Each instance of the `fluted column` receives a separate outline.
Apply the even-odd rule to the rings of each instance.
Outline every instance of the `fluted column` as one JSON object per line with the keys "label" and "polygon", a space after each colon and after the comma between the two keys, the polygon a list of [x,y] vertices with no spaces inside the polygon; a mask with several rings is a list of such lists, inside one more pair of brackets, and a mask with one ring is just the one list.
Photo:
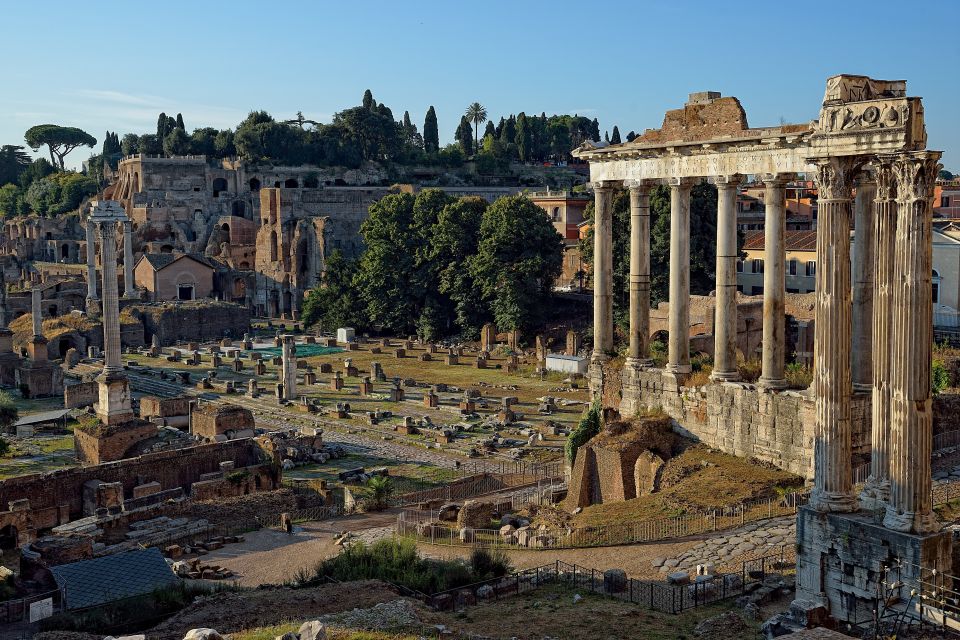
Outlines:
{"label": "fluted column", "polygon": [[649,366],[652,362],[649,353],[650,281],[650,212],[649,193],[655,181],[640,180],[630,186],[631,223],[629,312],[630,336],[628,364],[635,366]]}
{"label": "fluted column", "polygon": [[87,276],[88,292],[87,297],[88,301],[93,301],[98,299],[97,290],[98,292],[96,273],[96,243],[95,238],[94,223],[88,220],[86,227],[87,259]]}
{"label": "fluted column", "polygon": [[939,165],[940,152],[923,151],[900,154],[893,165],[897,188],[897,224],[895,246],[892,340],[890,466],[890,498],[883,524],[890,529],[923,534],[939,528],[932,511],[931,476],[932,432],[931,366],[932,350],[932,234],[931,227],[934,187]]}
{"label": "fluted column", "polygon": [[101,246],[102,270],[103,279],[102,292],[105,365],[103,371],[104,375],[122,371],[119,317],[118,284],[116,269],[116,220],[109,220],[97,224]]}
{"label": "fluted column", "polygon": [[609,359],[613,346],[612,287],[612,204],[614,183],[609,181],[594,183],[595,204],[594,219],[594,258],[593,262],[594,308],[594,344],[592,361],[601,362]]}
{"label": "fluted column", "polygon": [[42,293],[39,287],[35,286],[31,291],[32,330],[34,337],[42,337],[42,309],[41,307]]}
{"label": "fluted column", "polygon": [[667,371],[676,374],[685,374],[691,371],[689,352],[689,269],[690,225],[690,199],[691,189],[696,180],[692,178],[679,178],[670,180],[671,198],[670,267],[669,280],[669,338]]}
{"label": "fluted column", "polygon": [[874,270],[872,324],[872,362],[871,471],[859,498],[864,508],[875,509],[885,504],[889,499],[890,486],[889,473],[890,406],[891,344],[892,301],[894,285],[895,243],[897,212],[892,164],[892,158],[879,158],[873,164],[875,180],[874,221]]}
{"label": "fluted column", "polygon": [[137,298],[137,293],[134,282],[134,256],[132,240],[132,222],[126,220],[123,224],[124,271],[124,298]]}
{"label": "fluted column", "polygon": [[764,203],[765,210],[764,237],[765,241],[762,348],[761,375],[757,385],[767,389],[784,389],[787,385],[784,373],[785,363],[785,234],[786,220],[785,185],[792,176],[781,174],[765,174],[763,178],[765,189]]}
{"label": "fluted column", "polygon": [[875,243],[874,238],[875,230],[873,204],[876,192],[876,184],[869,174],[864,173],[857,179],[854,206],[854,226],[855,230],[853,260],[852,355],[852,378],[854,390],[864,392],[872,390],[872,366],[873,350],[872,341],[873,329],[872,324],[874,299]]}
{"label": "fluted column", "polygon": [[289,334],[282,337],[282,360],[281,365],[283,389],[283,397],[287,400],[295,400],[297,393],[297,380],[296,350],[294,336]]}
{"label": "fluted column", "polygon": [[819,197],[817,248],[814,375],[813,382],[816,416],[814,451],[814,486],[810,500],[810,505],[821,511],[853,511],[857,506],[852,494],[852,472],[851,468],[852,438],[850,402],[852,391],[850,366],[851,318],[851,274],[849,237],[851,217],[851,195],[852,178],[857,167],[854,158],[833,157],[810,160],[816,165],[815,179]]}
{"label": "fluted column", "polygon": [[716,268],[715,344],[714,363],[711,379],[718,381],[732,381],[740,379],[736,359],[736,347],[738,316],[736,296],[737,290],[736,264],[738,259],[737,244],[737,215],[736,210],[737,188],[743,177],[739,175],[717,177],[715,181],[718,193]]}

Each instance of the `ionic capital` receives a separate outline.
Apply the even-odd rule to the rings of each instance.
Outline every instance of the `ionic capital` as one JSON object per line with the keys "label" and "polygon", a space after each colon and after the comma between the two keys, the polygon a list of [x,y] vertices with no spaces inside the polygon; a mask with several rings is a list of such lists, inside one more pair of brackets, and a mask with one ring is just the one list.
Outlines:
{"label": "ionic capital", "polygon": [[936,178],[940,167],[938,163],[941,153],[937,151],[921,151],[900,154],[893,164],[893,172],[897,188],[898,200],[906,202],[929,199],[933,197]]}
{"label": "ionic capital", "polygon": [[853,180],[863,163],[864,159],[856,156],[830,156],[832,157],[811,158],[807,160],[816,166],[814,180],[818,190],[819,200],[850,200]]}
{"label": "ionic capital", "polygon": [[611,191],[622,186],[623,185],[622,181],[614,180],[601,180],[588,183],[588,185],[594,192],[601,191]]}
{"label": "ionic capital", "polygon": [[678,177],[674,178],[669,178],[667,181],[671,188],[690,188],[700,182],[701,178],[697,177]]}
{"label": "ionic capital", "polygon": [[722,175],[714,177],[714,184],[718,189],[725,188],[736,188],[743,182],[744,176],[740,174],[734,174],[730,175]]}
{"label": "ionic capital", "polygon": [[762,182],[767,186],[784,186],[788,183],[796,179],[796,173],[766,173],[759,176]]}

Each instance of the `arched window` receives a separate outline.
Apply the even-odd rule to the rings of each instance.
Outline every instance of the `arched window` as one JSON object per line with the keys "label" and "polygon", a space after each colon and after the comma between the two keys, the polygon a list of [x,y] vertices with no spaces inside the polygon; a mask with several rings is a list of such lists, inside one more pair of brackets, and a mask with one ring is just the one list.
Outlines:
{"label": "arched window", "polygon": [[260,190],[261,184],[258,178],[251,178],[249,181],[249,187],[251,192],[255,192]]}
{"label": "arched window", "polygon": [[940,275],[938,271],[934,269],[932,272],[932,300],[933,304],[939,304],[940,298],[940,287],[941,279]]}
{"label": "arched window", "polygon": [[228,185],[226,179],[222,178],[217,178],[213,180],[212,186],[213,192],[213,197],[218,197],[221,192],[227,191]]}

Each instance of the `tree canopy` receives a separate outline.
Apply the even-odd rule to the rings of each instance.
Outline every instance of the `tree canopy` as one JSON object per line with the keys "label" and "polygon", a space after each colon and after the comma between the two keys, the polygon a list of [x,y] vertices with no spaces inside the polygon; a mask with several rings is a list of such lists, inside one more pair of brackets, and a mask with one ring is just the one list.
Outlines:
{"label": "tree canopy", "polygon": [[95,138],[81,129],[73,127],[67,127],[51,124],[43,124],[32,127],[25,132],[25,141],[35,151],[45,144],[48,148],[51,162],[64,171],[64,157],[75,149],[81,146],[93,147],[98,142]]}

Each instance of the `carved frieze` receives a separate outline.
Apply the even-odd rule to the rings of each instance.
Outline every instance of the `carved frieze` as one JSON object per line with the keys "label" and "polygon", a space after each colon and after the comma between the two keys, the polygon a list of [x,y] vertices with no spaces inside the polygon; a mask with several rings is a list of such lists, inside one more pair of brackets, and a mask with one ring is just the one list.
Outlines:
{"label": "carved frieze", "polygon": [[841,74],[828,78],[823,101],[824,105],[835,103],[862,102],[882,98],[901,98],[906,96],[906,81],[900,80],[893,81],[883,80],[876,80],[865,76]]}
{"label": "carved frieze", "polygon": [[911,116],[909,100],[905,99],[896,99],[842,104],[834,106],[824,106],[821,111],[818,127],[818,133],[832,133],[845,131],[902,128],[907,124]]}

